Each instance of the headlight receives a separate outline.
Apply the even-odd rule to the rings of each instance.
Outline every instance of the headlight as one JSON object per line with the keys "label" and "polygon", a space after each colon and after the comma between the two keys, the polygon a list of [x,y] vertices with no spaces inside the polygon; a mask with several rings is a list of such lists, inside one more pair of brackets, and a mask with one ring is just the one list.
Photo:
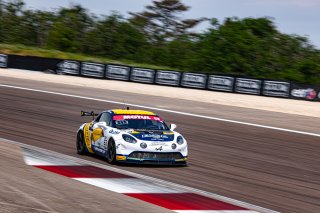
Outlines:
{"label": "headlight", "polygon": [[180,146],[181,145],[184,143],[184,140],[182,136],[178,136],[177,138],[177,142]]}
{"label": "headlight", "polygon": [[135,144],[136,142],[137,144],[136,138],[135,140],[132,136],[125,134],[123,134],[122,137],[126,142]]}

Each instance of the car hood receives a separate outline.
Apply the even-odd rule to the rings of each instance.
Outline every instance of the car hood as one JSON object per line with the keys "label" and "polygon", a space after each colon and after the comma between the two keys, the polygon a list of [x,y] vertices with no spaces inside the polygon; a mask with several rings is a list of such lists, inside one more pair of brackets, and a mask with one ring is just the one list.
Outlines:
{"label": "car hood", "polygon": [[146,130],[130,130],[125,132],[129,133],[135,137],[140,140],[149,141],[173,141],[174,139],[174,132],[170,131],[162,131],[156,130],[158,131]]}

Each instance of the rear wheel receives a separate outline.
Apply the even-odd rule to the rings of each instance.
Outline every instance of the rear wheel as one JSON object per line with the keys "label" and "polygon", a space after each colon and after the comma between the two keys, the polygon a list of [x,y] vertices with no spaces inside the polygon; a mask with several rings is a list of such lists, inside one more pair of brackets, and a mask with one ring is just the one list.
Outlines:
{"label": "rear wheel", "polygon": [[83,134],[82,130],[81,132],[80,130],[77,135],[77,139],[76,144],[77,152],[78,154],[83,155],[87,154],[87,150],[84,139]]}
{"label": "rear wheel", "polygon": [[115,143],[113,139],[110,139],[108,143],[107,160],[110,164],[115,164],[116,162],[116,148]]}

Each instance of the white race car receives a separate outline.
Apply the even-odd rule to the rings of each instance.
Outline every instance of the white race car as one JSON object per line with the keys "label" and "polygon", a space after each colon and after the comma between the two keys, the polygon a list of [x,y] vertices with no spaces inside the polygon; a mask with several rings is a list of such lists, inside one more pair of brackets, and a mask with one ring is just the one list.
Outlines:
{"label": "white race car", "polygon": [[[174,131],[176,125],[172,124],[168,127],[162,118],[151,112],[140,110],[130,110],[116,109],[102,112],[92,122],[88,122],[81,125],[77,133],[77,138],[76,145],[78,154],[86,154],[90,153],[99,155],[105,157],[109,163],[123,162],[128,163],[142,163],[180,165],[186,165],[188,153],[187,142],[182,135]],[[81,116],[95,116],[95,112],[85,112],[81,111]]]}

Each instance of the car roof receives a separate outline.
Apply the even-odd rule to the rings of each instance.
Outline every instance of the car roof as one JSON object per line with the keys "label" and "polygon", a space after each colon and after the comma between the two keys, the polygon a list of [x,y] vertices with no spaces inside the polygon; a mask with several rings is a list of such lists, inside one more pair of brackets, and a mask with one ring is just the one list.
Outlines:
{"label": "car roof", "polygon": [[157,115],[153,113],[153,112],[141,110],[133,110],[117,109],[113,109],[115,110],[111,110],[115,115],[119,114],[124,115]]}

